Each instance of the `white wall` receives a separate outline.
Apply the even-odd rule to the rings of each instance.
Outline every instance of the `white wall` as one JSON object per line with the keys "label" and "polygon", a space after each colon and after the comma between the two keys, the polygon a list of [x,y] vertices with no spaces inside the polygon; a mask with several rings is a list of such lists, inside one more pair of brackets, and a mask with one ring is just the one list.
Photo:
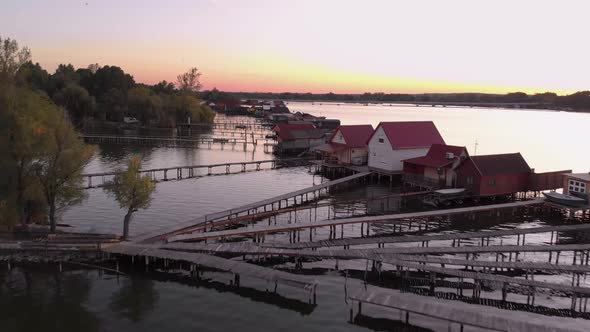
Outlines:
{"label": "white wall", "polygon": [[342,144],[346,144],[345,140],[344,139],[343,135],[342,135],[340,130],[338,130],[334,135],[331,142],[336,143]]}
{"label": "white wall", "polygon": [[[429,148],[413,149],[407,149],[393,150],[389,141],[382,127],[378,127],[377,131],[372,137],[368,145],[369,150],[368,165],[369,167],[390,172],[395,172],[402,171],[403,167],[402,160],[423,156],[428,152]],[[379,138],[383,138],[383,143],[379,143]]]}

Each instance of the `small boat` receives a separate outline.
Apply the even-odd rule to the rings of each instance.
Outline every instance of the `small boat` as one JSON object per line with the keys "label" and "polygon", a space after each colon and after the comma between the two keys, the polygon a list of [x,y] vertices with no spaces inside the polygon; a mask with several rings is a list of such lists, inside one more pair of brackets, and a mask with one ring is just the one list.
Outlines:
{"label": "small boat", "polygon": [[577,207],[586,205],[586,201],[585,199],[570,195],[567,194],[563,194],[555,192],[543,192],[543,195],[551,202],[560,204],[565,205]]}
{"label": "small boat", "polygon": [[438,207],[442,205],[448,206],[452,204],[461,205],[468,196],[465,188],[452,188],[450,189],[442,189],[433,191],[430,195],[426,196],[422,201],[426,204],[431,206]]}

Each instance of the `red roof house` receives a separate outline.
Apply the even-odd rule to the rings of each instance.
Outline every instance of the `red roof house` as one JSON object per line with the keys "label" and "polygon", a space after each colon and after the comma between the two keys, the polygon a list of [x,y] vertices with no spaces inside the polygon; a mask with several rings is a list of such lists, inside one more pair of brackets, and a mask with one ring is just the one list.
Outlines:
{"label": "red roof house", "polygon": [[324,130],[315,128],[314,124],[306,123],[298,123],[296,124],[278,124],[272,129],[276,134],[278,143],[275,151],[281,153],[298,153],[325,143],[325,138],[326,134]]}
{"label": "red roof house", "polygon": [[455,169],[457,176],[456,186],[465,188],[472,193],[481,196],[495,196],[504,195],[527,191],[529,178],[532,172],[530,167],[520,153],[514,153],[510,154],[504,154],[473,156],[466,159],[458,165]]}
{"label": "red roof house", "polygon": [[377,170],[381,172],[393,174],[401,174],[403,169],[402,161],[407,159],[425,156],[430,148],[434,144],[446,144],[432,121],[415,121],[413,122],[381,122],[370,137],[367,142],[369,149],[368,165],[370,169]]}
{"label": "red roof house", "polygon": [[419,186],[432,188],[453,187],[456,179],[456,175],[454,168],[465,159],[470,156],[465,147],[437,144],[433,144],[430,148],[425,156],[407,159],[403,161],[404,182]]}
{"label": "red roof house", "polygon": [[367,163],[368,153],[367,141],[374,131],[372,125],[341,125],[333,133],[326,144],[315,147],[313,150],[320,154],[326,161],[342,164],[347,164],[362,165]]}

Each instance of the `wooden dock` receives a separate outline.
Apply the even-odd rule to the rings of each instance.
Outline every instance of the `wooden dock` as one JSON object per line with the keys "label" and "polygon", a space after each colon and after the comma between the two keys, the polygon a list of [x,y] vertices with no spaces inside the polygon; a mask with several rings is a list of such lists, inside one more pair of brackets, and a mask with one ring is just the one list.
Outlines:
{"label": "wooden dock", "polygon": [[[500,209],[521,207],[542,204],[545,200],[541,198],[531,200],[471,207],[467,207],[428,211],[385,215],[381,216],[360,217],[343,219],[327,220],[310,223],[295,223],[286,225],[266,226],[259,226],[222,231],[180,235],[167,238],[169,242],[178,241],[194,241],[218,238],[223,238],[247,236],[252,235],[259,236],[271,233],[299,231],[305,229],[311,229],[321,227],[333,227],[352,224],[396,223],[400,223],[407,219],[424,218],[449,215],[479,212]],[[367,173],[360,173],[358,175],[369,174]]]}
{"label": "wooden dock", "polygon": [[[404,314],[406,323],[411,322],[410,314],[424,316],[443,320],[458,325],[458,330],[463,331],[463,325],[495,331],[516,332],[579,332],[588,331],[588,320],[544,316],[544,315],[514,311],[510,311],[458,302],[411,294],[383,288],[377,288],[370,291],[359,291],[347,297],[351,300],[357,302],[358,307],[357,314],[362,312],[362,304],[366,304],[393,309],[400,311],[400,315],[394,316],[397,320]],[[451,324],[448,329],[451,331]]]}
{"label": "wooden dock", "polygon": [[140,245],[128,243],[122,243],[102,249],[107,253],[135,257],[137,256],[144,257],[147,265],[151,259],[155,258],[174,261],[179,261],[195,265],[190,269],[193,270],[199,266],[203,266],[236,274],[248,276],[307,290],[314,293],[318,282],[312,277],[301,275],[297,275],[277,270],[239,261],[226,259],[214,256],[195,253],[183,252],[160,249],[152,246]]}
{"label": "wooden dock", "polygon": [[206,146],[210,149],[214,146],[220,146],[222,150],[226,146],[230,146],[234,148],[241,145],[245,151],[249,145],[255,146],[260,145],[276,144],[275,141],[268,139],[256,139],[250,140],[246,138],[230,138],[222,137],[218,138],[214,137],[193,138],[173,137],[135,136],[94,135],[85,134],[80,136],[87,142],[97,144],[101,143],[122,144],[131,144],[157,146],[196,148],[202,146]]}
{"label": "wooden dock", "polygon": [[[200,176],[243,173],[249,171],[258,171],[264,169],[274,169],[295,166],[301,166],[307,164],[307,160],[302,158],[290,158],[288,159],[275,159],[252,161],[223,163],[213,164],[176,166],[159,168],[143,169],[138,172],[141,174],[148,174],[154,182],[176,180],[188,179]],[[111,171],[109,172],[103,172],[82,174],[82,177],[86,179],[86,189],[92,188],[101,187],[119,172]],[[220,168],[223,172],[214,172]],[[206,170],[206,172],[199,173],[199,170]],[[263,165],[269,165],[264,168]]]}
{"label": "wooden dock", "polygon": [[147,243],[161,240],[193,230],[195,226],[209,223],[224,218],[236,218],[242,215],[248,215],[252,211],[256,211],[260,208],[267,210],[281,209],[284,205],[286,207],[292,204],[299,204],[313,200],[317,200],[321,196],[322,192],[328,192],[330,188],[356,180],[360,179],[370,174],[366,172],[327,182],[274,197],[223,211],[206,215],[171,226],[162,227],[154,231],[133,237],[133,242],[138,243]]}
{"label": "wooden dock", "polygon": [[[506,230],[491,230],[476,232],[470,232],[413,236],[392,236],[374,237],[352,238],[328,240],[313,242],[283,243],[262,243],[261,246],[266,247],[282,248],[301,249],[308,249],[326,247],[337,247],[335,246],[349,247],[352,245],[362,245],[375,244],[380,245],[397,243],[420,242],[427,246],[430,241],[456,240],[469,239],[478,239],[482,244],[489,243],[490,238],[516,235],[523,235],[521,244],[525,243],[527,234],[552,233],[574,231],[590,231],[590,224],[580,224],[578,225],[552,226],[529,228],[521,228]],[[552,243],[554,238],[556,243],[559,237],[551,235]],[[520,236],[517,241],[520,242]]]}

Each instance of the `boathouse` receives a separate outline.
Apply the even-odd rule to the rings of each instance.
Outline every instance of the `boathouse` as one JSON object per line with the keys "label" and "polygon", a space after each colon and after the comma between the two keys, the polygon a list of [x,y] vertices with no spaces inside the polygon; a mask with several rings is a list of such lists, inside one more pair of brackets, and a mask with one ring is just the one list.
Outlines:
{"label": "boathouse", "polygon": [[432,121],[417,121],[415,122],[381,122],[369,138],[367,143],[369,150],[368,164],[369,169],[388,174],[401,174],[403,169],[403,165],[402,161],[407,159],[425,156],[430,148],[434,144],[446,144]]}
{"label": "boathouse", "polygon": [[564,174],[563,179],[563,193],[568,194],[582,198],[586,199],[588,202],[588,191],[590,187],[590,173],[574,173],[572,174]]}
{"label": "boathouse", "polygon": [[344,125],[338,127],[329,138],[327,143],[314,147],[313,151],[319,154],[321,160],[330,163],[348,165],[363,165],[367,164],[368,154],[367,140],[374,131],[372,125]]}
{"label": "boathouse", "polygon": [[479,196],[498,196],[524,192],[528,190],[529,177],[532,172],[530,167],[520,153],[514,153],[510,154],[503,154],[472,156],[467,158],[460,163],[455,169],[457,176],[456,186],[465,188],[470,192]]}
{"label": "boathouse", "polygon": [[454,187],[456,182],[456,173],[454,169],[458,165],[469,156],[466,148],[464,147],[439,144],[433,144],[430,148],[425,156],[403,160],[403,182],[411,185],[435,189],[449,187]]}
{"label": "boathouse", "polygon": [[282,154],[296,154],[308,150],[313,147],[321,145],[326,142],[326,134],[325,130],[315,128],[314,124],[304,123],[299,123],[295,124],[278,124],[271,130],[276,134],[277,144],[275,147],[275,152]]}

